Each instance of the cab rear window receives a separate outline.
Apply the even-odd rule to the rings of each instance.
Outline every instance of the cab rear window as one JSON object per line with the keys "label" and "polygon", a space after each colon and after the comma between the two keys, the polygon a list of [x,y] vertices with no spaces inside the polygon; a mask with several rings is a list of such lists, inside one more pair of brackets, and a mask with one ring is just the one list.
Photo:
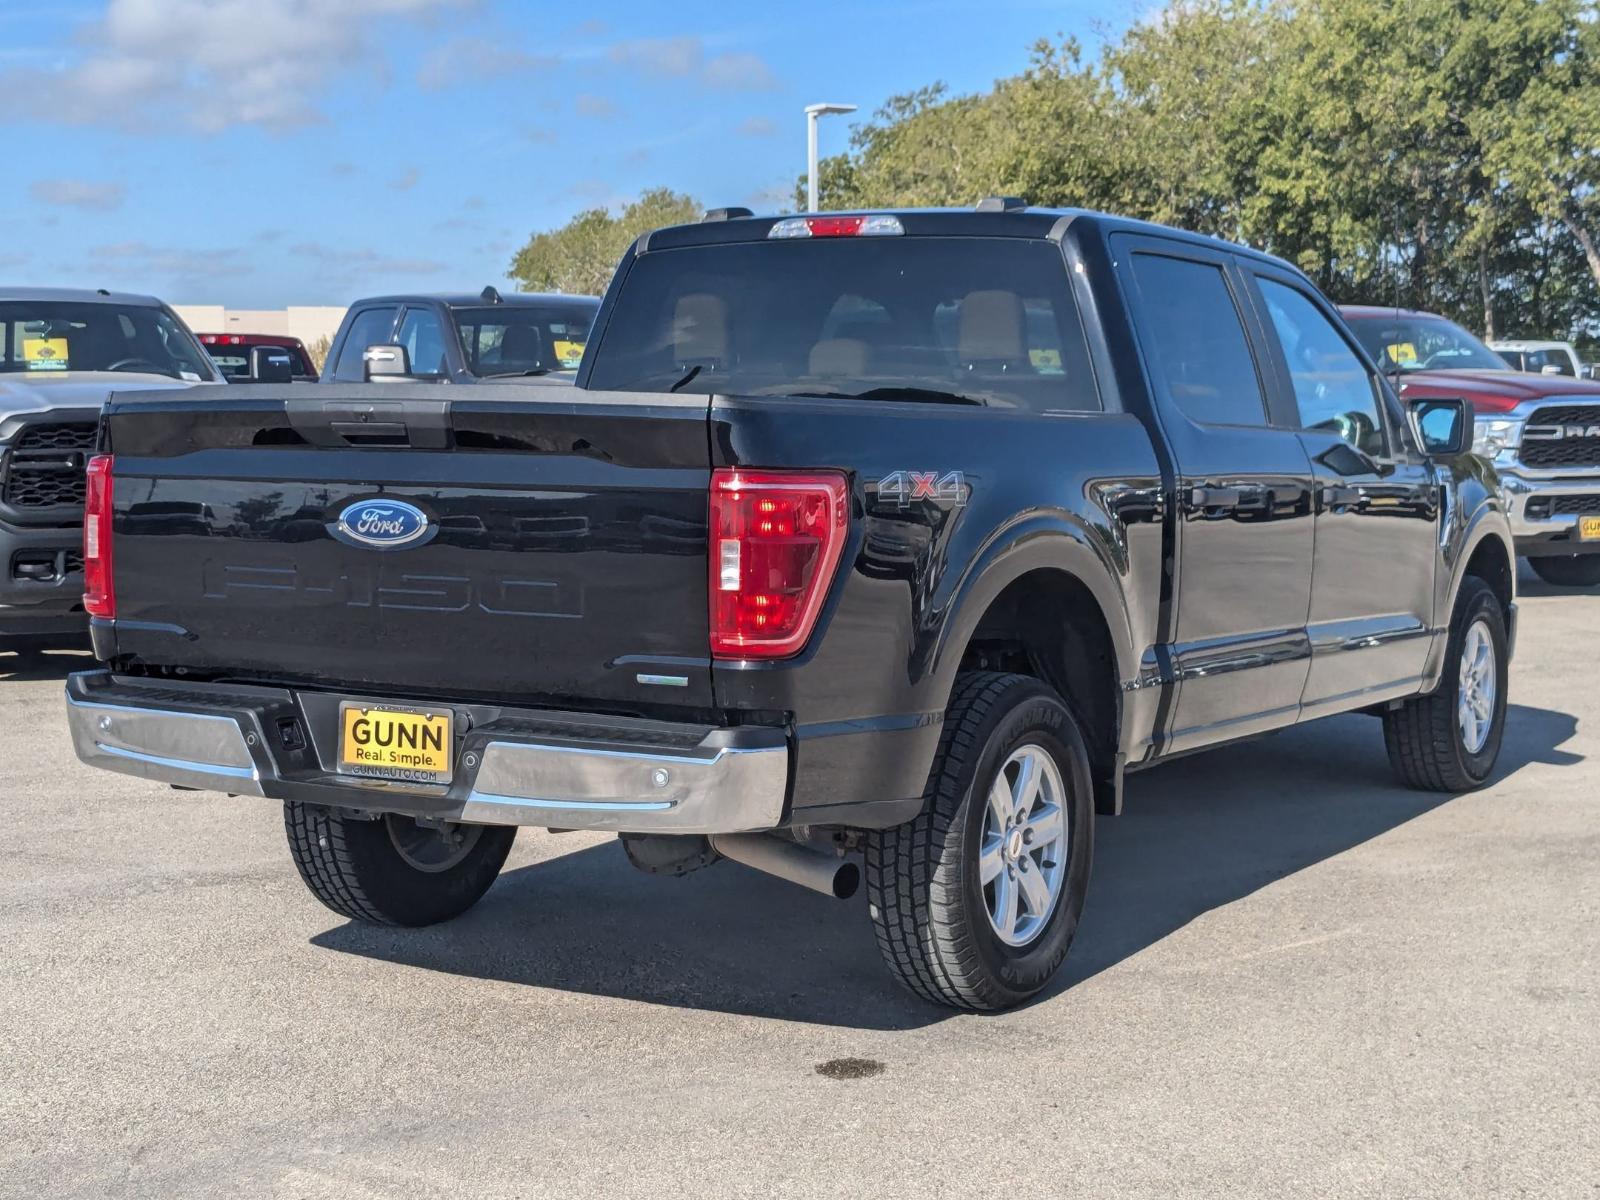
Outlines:
{"label": "cab rear window", "polygon": [[596,389],[760,396],[797,395],[966,403],[1041,411],[1098,409],[1083,332],[1059,247],[1048,241],[1003,238],[851,237],[731,243],[647,252],[631,263],[594,356],[588,387]]}

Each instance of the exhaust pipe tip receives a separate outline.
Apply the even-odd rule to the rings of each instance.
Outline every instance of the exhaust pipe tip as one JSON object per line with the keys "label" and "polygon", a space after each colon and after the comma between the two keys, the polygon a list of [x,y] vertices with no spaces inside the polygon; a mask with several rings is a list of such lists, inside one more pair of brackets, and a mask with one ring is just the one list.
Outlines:
{"label": "exhaust pipe tip", "polygon": [[727,834],[710,836],[711,846],[724,857],[759,871],[841,900],[851,898],[859,888],[861,875],[859,866],[853,861],[828,855],[783,838],[766,834]]}
{"label": "exhaust pipe tip", "polygon": [[860,869],[856,863],[844,859],[834,875],[832,891],[834,898],[842,900],[851,898],[858,890],[860,883]]}

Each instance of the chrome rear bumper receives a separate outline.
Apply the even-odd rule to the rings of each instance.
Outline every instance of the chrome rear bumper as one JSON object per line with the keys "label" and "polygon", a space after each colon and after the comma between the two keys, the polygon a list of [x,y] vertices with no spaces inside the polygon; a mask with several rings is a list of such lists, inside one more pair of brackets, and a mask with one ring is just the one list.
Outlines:
{"label": "chrome rear bumper", "polygon": [[768,830],[782,824],[788,787],[789,751],[784,730],[758,726],[721,728],[468,704],[449,705],[456,714],[455,778],[449,786],[369,780],[332,770],[332,715],[342,697],[320,692],[145,680],[98,671],[72,675],[67,682],[68,718],[76,752],[89,765],[190,788],[324,804],[364,812],[401,812],[453,821],[625,832],[706,834]]}

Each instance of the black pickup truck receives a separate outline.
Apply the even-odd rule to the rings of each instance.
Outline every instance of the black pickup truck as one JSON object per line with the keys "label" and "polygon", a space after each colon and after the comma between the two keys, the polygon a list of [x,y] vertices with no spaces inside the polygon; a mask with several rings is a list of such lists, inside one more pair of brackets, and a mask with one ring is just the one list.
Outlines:
{"label": "black pickup truck", "polygon": [[1434,397],[1405,410],[1330,304],[1290,265],[1216,240],[1092,213],[1039,211],[999,198],[975,209],[755,218],[737,210],[643,236],[625,257],[604,300],[575,389],[352,385],[331,391],[244,385],[203,403],[172,394],[117,396],[104,419],[86,523],[87,603],[102,669],[72,676],[66,697],[77,751],[87,763],[179,785],[282,800],[291,853],[311,892],[355,920],[417,926],[457,916],[489,889],[520,825],[619,832],[635,866],[674,875],[729,858],[841,896],[865,874],[871,916],[889,969],[923,998],[975,1010],[1011,1006],[1044,987],[1068,952],[1089,882],[1095,816],[1120,810],[1124,772],[1299,722],[1359,709],[1380,717],[1393,766],[1409,785],[1456,792],[1485,782],[1501,745],[1515,614],[1512,539],[1492,469],[1462,448],[1473,427],[1466,402]]}

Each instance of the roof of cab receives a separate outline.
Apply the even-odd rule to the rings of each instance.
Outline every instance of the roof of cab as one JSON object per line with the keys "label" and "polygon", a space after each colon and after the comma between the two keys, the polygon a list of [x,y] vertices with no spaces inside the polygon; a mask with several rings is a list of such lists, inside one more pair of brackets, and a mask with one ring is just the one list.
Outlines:
{"label": "roof of cab", "polygon": [[36,287],[10,287],[0,286],[0,301],[55,302],[66,302],[143,307],[165,307],[159,298],[143,294],[114,292],[104,290]]}
{"label": "roof of cab", "polygon": [[547,304],[563,302],[585,304],[599,307],[599,297],[567,293],[532,293],[500,292],[498,301],[486,299],[482,293],[426,293],[416,292],[364,297],[352,302],[350,307],[379,303],[405,303],[427,302],[442,303],[451,307],[468,307],[491,306],[497,303],[510,307]]}
{"label": "roof of cab", "polygon": [[1177,239],[1214,249],[1218,247],[1303,274],[1286,261],[1247,246],[1179,228],[1093,210],[1021,206],[983,212],[975,208],[894,208],[845,210],[772,216],[731,217],[662,228],[645,235],[636,243],[637,252],[726,242],[763,240],[776,222],[794,217],[832,217],[890,215],[901,220],[906,236],[980,236],[1043,238],[1062,232],[1070,225],[1093,226],[1107,233],[1126,232]]}

